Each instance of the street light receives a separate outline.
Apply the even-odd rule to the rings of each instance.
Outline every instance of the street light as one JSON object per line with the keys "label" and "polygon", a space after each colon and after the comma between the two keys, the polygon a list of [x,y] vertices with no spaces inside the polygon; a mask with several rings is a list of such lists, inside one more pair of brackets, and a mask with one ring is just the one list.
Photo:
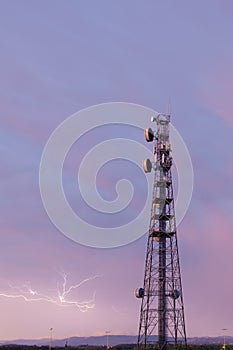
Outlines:
{"label": "street light", "polygon": [[106,346],[107,350],[109,349],[108,336],[111,332],[109,331],[105,331],[106,335]]}
{"label": "street light", "polygon": [[225,328],[221,329],[224,331],[224,344],[222,349],[226,350],[224,349],[226,349],[226,336],[225,331],[227,331],[227,329]]}
{"label": "street light", "polygon": [[48,329],[50,330],[50,337],[49,346],[49,350],[51,350],[52,346],[52,334],[53,328]]}

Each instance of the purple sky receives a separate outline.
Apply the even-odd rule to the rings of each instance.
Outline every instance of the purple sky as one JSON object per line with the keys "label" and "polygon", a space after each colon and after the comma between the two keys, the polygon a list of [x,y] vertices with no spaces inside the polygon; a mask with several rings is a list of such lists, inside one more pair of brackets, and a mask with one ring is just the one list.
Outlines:
{"label": "purple sky", "polygon": [[[113,334],[137,334],[140,304],[134,297],[134,289],[143,283],[146,236],[133,243],[121,248],[103,250],[84,247],[64,237],[51,223],[43,207],[39,190],[39,163],[45,143],[55,128],[70,115],[86,107],[104,102],[119,101],[130,102],[147,106],[158,111],[166,111],[167,103],[171,97],[172,121],[183,137],[189,150],[193,163],[195,180],[192,200],[189,210],[178,231],[185,306],[187,336],[220,335],[222,328],[228,328],[228,334],[233,334],[232,305],[233,282],[232,275],[233,220],[232,211],[233,187],[231,182],[233,174],[232,156],[233,142],[233,101],[232,97],[233,81],[233,1],[100,1],[14,1],[2,0],[0,6],[0,33],[1,53],[0,57],[1,89],[0,99],[1,109],[1,180],[0,311],[0,339],[30,338],[47,337],[52,326],[55,338],[83,335],[104,334],[107,329]],[[72,299],[81,301],[95,298],[95,306],[84,313],[74,306],[63,307],[45,301],[29,302],[19,298],[6,298],[2,294],[17,295],[18,291],[15,286],[31,285],[32,289],[51,297],[56,297],[58,284],[61,290],[63,272],[68,273],[68,283],[75,284],[89,277],[99,276],[73,291]],[[76,168],[71,161],[76,155],[73,149],[73,158],[68,159],[64,182],[69,196],[76,180]],[[114,194],[114,181],[107,168],[106,182],[100,184],[102,195],[111,199]],[[134,183],[138,181],[136,174],[129,166],[128,173]],[[72,195],[72,204],[81,210]],[[100,222],[100,226],[106,224],[104,217]]]}

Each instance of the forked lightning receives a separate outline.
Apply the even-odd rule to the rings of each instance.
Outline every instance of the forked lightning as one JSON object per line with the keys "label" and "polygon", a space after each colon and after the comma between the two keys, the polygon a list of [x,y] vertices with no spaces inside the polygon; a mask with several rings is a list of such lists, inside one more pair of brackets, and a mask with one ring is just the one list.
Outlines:
{"label": "forked lightning", "polygon": [[0,292],[0,297],[15,299],[19,298],[27,302],[37,302],[42,301],[58,305],[59,306],[74,306],[78,308],[81,312],[85,312],[89,309],[93,309],[95,306],[95,291],[93,294],[92,298],[88,300],[75,300],[71,298],[71,292],[79,288],[84,284],[97,278],[101,277],[101,275],[96,275],[89,277],[74,285],[68,286],[67,274],[61,273],[63,279],[62,283],[57,283],[56,295],[52,296],[47,295],[39,291],[32,288],[30,283],[28,282],[20,286],[16,286],[10,283],[9,282],[9,286],[13,292],[14,289],[17,293],[6,293]]}

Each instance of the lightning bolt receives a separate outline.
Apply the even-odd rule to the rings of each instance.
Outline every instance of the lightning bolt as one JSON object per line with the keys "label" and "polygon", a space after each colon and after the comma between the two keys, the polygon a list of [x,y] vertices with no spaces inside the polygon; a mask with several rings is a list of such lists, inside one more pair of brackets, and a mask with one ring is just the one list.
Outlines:
{"label": "lightning bolt", "polygon": [[42,301],[58,305],[59,306],[74,306],[78,308],[81,312],[85,312],[89,309],[95,308],[95,291],[93,294],[92,298],[88,300],[74,300],[70,299],[71,292],[77,289],[84,284],[97,278],[102,277],[102,275],[97,275],[89,277],[74,285],[68,286],[67,274],[63,273],[61,275],[63,279],[62,283],[57,283],[57,292],[55,296],[51,297],[47,295],[32,288],[30,282],[28,282],[19,287],[9,283],[9,287],[17,292],[16,294],[9,294],[0,292],[0,297],[15,299],[19,298],[27,302],[35,302]]}

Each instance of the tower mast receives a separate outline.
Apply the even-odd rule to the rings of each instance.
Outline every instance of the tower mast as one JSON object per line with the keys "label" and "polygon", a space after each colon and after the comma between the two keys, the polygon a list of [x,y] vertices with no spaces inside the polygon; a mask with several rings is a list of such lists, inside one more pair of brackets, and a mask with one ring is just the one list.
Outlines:
{"label": "tower mast", "polygon": [[181,278],[178,249],[176,227],[171,169],[172,165],[171,147],[169,133],[170,116],[160,114],[152,120],[157,122],[157,129],[156,133],[150,128],[145,130],[145,134],[146,142],[154,142],[154,159],[152,163],[149,159],[143,161],[144,172],[149,173],[153,168],[155,172],[153,190],[153,195],[146,256],[144,280],[144,286],[135,291],[136,297],[142,299],[141,306],[138,339],[138,350],[154,349],[163,350],[174,349],[178,344],[187,347],[184,314],[184,309]]}

